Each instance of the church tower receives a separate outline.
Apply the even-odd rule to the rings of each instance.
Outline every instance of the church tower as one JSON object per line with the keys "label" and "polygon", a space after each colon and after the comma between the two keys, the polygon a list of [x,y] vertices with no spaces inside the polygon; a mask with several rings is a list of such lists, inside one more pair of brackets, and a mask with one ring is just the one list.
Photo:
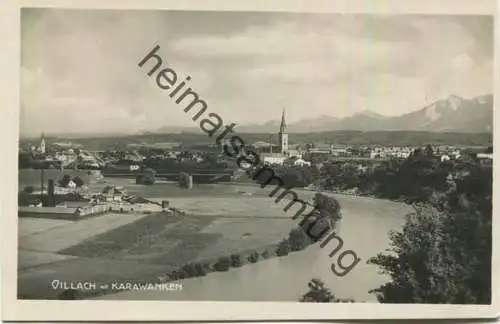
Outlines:
{"label": "church tower", "polygon": [[45,136],[43,132],[41,135],[41,141],[40,145],[39,150],[41,153],[45,153],[46,151],[46,149]]}
{"label": "church tower", "polygon": [[279,134],[280,148],[281,154],[286,154],[288,151],[288,135],[286,132],[286,131],[285,110],[283,109],[282,113],[282,117]]}

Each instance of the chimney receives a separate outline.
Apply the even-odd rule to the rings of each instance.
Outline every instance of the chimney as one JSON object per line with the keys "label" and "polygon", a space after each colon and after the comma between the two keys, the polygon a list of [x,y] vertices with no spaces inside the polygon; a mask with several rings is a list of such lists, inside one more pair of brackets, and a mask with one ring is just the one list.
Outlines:
{"label": "chimney", "polygon": [[47,206],[50,207],[54,207],[55,205],[55,195],[54,191],[55,191],[54,181],[53,179],[49,179],[48,182],[48,187],[47,202]]}

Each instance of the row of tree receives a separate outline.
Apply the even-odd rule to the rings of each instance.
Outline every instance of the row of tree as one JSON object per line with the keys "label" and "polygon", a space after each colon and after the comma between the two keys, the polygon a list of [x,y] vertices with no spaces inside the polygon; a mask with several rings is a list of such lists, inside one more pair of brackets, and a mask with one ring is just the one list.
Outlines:
{"label": "row of tree", "polygon": [[[393,199],[402,199],[414,205],[414,212],[406,216],[406,222],[401,230],[390,233],[391,245],[389,251],[380,253],[367,262],[376,265],[391,278],[389,282],[371,291],[383,303],[422,303],[491,304],[492,216],[492,166],[482,164],[476,159],[470,157],[455,161],[441,161],[435,158],[429,148],[415,151],[410,157],[402,161],[388,161],[364,173],[351,166],[328,166],[322,171],[325,178],[324,185],[328,188],[342,189],[355,187],[362,191],[381,197]],[[301,301],[330,302],[340,301],[319,281],[312,280],[310,284],[310,290],[302,297]]]}
{"label": "row of tree", "polygon": [[469,165],[468,172],[454,179],[453,185],[430,197],[426,203],[415,204],[415,212],[407,216],[406,223],[401,231],[390,233],[391,247],[389,253],[380,253],[368,262],[377,265],[392,278],[391,282],[373,290],[380,302],[389,303],[442,303],[465,304],[491,304],[492,218],[492,167],[478,165]]}
{"label": "row of tree", "polygon": [[473,156],[466,155],[458,160],[447,160],[441,161],[432,151],[429,145],[426,149],[417,149],[406,159],[394,159],[382,162],[378,164],[365,167],[352,163],[339,164],[329,163],[325,164],[321,170],[320,177],[316,182],[324,189],[330,191],[346,191],[351,190],[360,195],[370,195],[382,198],[397,200],[403,200],[409,203],[420,202],[427,202],[437,194],[443,193],[455,185],[456,179],[464,176],[481,166],[478,160]]}

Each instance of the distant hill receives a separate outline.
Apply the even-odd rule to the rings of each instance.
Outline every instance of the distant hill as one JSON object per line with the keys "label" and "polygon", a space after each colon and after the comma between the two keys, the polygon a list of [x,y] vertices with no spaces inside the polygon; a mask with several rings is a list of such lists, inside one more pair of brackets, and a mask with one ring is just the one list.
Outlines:
{"label": "distant hill", "polygon": [[[412,131],[445,132],[475,133],[492,132],[493,112],[493,95],[480,96],[470,99],[466,99],[452,95],[446,99],[437,101],[416,111],[398,116],[383,116],[372,111],[366,110],[349,117],[339,119],[334,117],[324,116],[312,119],[305,119],[288,125],[288,133],[301,133],[331,131],[347,130],[368,132],[373,131]],[[279,127],[279,121],[275,120],[259,125],[238,126],[238,132],[245,133],[268,132],[274,134]]]}
{"label": "distant hill", "polygon": [[430,105],[419,110],[408,114],[383,120],[381,126],[386,130],[416,130],[438,132],[460,132],[464,133],[487,132],[492,132],[493,126],[493,95],[480,96],[472,99],[464,99],[460,97],[452,95],[446,99],[435,102]]}
{"label": "distant hill", "polygon": [[[349,117],[343,118],[337,118],[329,116],[321,116],[302,120],[288,125],[287,130],[290,134],[290,142],[300,143],[310,141],[336,141],[341,140],[347,143],[371,143],[372,139],[366,136],[376,136],[373,140],[378,141],[382,144],[392,141],[391,137],[396,135],[390,133],[396,131],[404,137],[400,141],[411,143],[420,141],[441,142],[440,138],[447,143],[454,144],[468,144],[489,142],[492,136],[493,124],[493,95],[489,94],[469,99],[465,99],[458,96],[452,95],[445,99],[437,101],[416,111],[398,116],[384,116],[369,110],[365,110]],[[125,143],[135,143],[139,140],[146,142],[182,142],[190,143],[199,141],[206,142],[210,139],[197,127],[165,126],[159,129],[133,134],[63,134],[54,135],[50,136],[61,141],[65,138],[72,141],[77,138],[86,139],[95,146],[101,141],[108,142],[112,141],[117,145],[125,145]],[[244,133],[246,137],[255,141],[270,141],[279,128],[280,120],[271,120],[261,124],[239,125],[235,128],[237,133]],[[440,135],[425,134],[429,133],[451,133]],[[471,134],[461,139],[460,135],[465,133]],[[412,141],[411,136],[417,136]]]}
{"label": "distant hill", "polygon": [[[370,132],[352,131],[329,131],[325,132],[289,134],[289,144],[324,143],[354,145],[385,145],[408,146],[423,146],[427,144],[434,144],[468,146],[492,146],[492,132],[473,133],[441,132],[409,131],[374,131]],[[125,136],[90,137],[75,139],[71,139],[71,143],[83,145],[88,150],[125,149],[128,144],[146,144],[172,142],[180,143],[184,145],[207,144],[215,143],[206,135],[200,131],[196,133],[188,133],[176,134],[172,133],[131,135]],[[247,143],[254,143],[258,141],[272,141],[277,144],[277,135],[266,133],[244,133],[239,136]],[[47,143],[49,146],[57,139],[47,138]],[[27,143],[21,140],[19,145],[23,146]],[[58,137],[57,141],[65,140]]]}

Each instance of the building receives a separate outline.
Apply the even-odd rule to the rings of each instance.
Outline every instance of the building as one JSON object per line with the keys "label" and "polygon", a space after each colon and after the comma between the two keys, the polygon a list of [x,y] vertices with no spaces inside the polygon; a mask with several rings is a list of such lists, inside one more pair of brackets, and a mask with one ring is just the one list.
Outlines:
{"label": "building", "polygon": [[75,190],[77,186],[75,182],[72,180],[70,180],[67,185],[66,187],[72,190]]}
{"label": "building", "polygon": [[114,202],[112,201],[119,202],[122,200],[123,193],[121,189],[121,188],[116,187],[112,186],[108,186],[103,189],[103,195],[105,196],[105,200],[108,202]]}
{"label": "building", "polygon": [[280,128],[280,130],[278,134],[279,136],[280,150],[281,154],[286,155],[288,151],[288,134],[285,132],[286,130],[285,111],[283,108],[282,114],[282,118]]}
{"label": "building", "polygon": [[282,165],[287,158],[286,156],[280,153],[262,153],[261,156],[261,160],[266,164],[271,164],[269,165],[277,164]]}
{"label": "building", "polygon": [[271,153],[262,153],[260,156],[261,160],[266,164],[277,164],[281,165],[289,158],[288,153],[288,135],[286,132],[285,109],[282,113],[282,118],[278,134],[279,146],[279,152],[277,153],[269,152]]}
{"label": "building", "polygon": [[297,159],[293,162],[294,166],[303,166],[308,165],[306,166],[311,166],[311,162],[303,160],[304,159],[299,158]]}
{"label": "building", "polygon": [[46,153],[46,149],[45,136],[43,132],[41,135],[41,141],[39,149],[39,152],[44,153]]}

